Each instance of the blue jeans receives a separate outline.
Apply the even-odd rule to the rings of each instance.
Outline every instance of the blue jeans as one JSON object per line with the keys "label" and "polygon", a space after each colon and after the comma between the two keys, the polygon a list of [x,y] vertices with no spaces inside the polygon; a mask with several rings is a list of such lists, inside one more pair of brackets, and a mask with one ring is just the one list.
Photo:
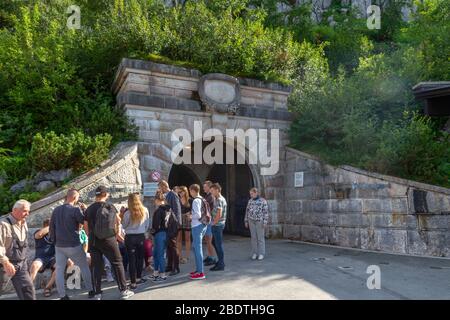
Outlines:
{"label": "blue jeans", "polygon": [[212,234],[213,236],[212,243],[214,247],[218,257],[218,261],[215,266],[221,267],[225,267],[224,260],[223,239],[223,235],[224,225],[213,225],[212,228]]}
{"label": "blue jeans", "polygon": [[192,244],[195,256],[196,268],[196,272],[199,273],[203,273],[204,271],[203,260],[203,255],[202,240],[206,232],[206,225],[202,224],[199,225],[191,229],[192,233],[192,237],[193,239]]}
{"label": "blue jeans", "polygon": [[155,234],[154,239],[154,270],[164,274],[165,271],[165,258],[164,256],[167,245],[167,235],[166,231],[159,231],[159,232]]}

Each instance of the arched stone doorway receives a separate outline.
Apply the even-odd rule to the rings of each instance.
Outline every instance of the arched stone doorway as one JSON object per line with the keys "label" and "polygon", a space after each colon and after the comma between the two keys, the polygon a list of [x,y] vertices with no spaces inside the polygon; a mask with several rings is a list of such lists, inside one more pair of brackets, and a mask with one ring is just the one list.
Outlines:
{"label": "arched stone doorway", "polygon": [[[227,199],[227,220],[225,230],[226,233],[246,236],[250,235],[248,230],[244,226],[244,221],[246,206],[249,199],[248,190],[254,186],[258,187],[259,184],[250,167],[248,164],[216,164],[211,165],[205,164],[188,164],[172,165],[169,175],[168,181],[171,188],[175,186],[188,186],[197,182],[202,188],[202,183],[207,180],[220,184],[222,188],[222,195]],[[237,150],[233,148],[235,160],[237,157]],[[226,149],[224,143],[224,159],[226,159]],[[208,142],[203,142],[203,148],[207,146]]]}
{"label": "arched stone doorway", "polygon": [[247,164],[228,165],[224,164],[215,164],[212,167],[208,175],[207,180],[214,182],[218,182],[222,187],[222,193],[227,201],[227,211],[228,209],[227,220],[225,231],[227,233],[249,236],[249,232],[244,225],[245,212],[247,203],[249,199],[249,195],[248,190],[254,186],[254,180],[250,169]]}
{"label": "arched stone doorway", "polygon": [[189,187],[192,184],[201,184],[200,179],[193,169],[183,164],[179,165],[174,164],[171,168],[168,180],[170,187],[177,186],[185,186]]}

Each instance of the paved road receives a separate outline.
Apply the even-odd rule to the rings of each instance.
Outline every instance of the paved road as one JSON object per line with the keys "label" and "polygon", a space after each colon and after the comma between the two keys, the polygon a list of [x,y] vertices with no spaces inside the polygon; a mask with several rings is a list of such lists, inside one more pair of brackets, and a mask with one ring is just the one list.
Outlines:
{"label": "paved road", "polygon": [[[267,244],[267,258],[262,261],[253,261],[249,259],[250,242],[248,238],[227,237],[225,242],[226,272],[207,272],[207,280],[190,281],[186,275],[193,270],[192,257],[190,263],[182,266],[182,272],[164,283],[155,284],[149,281],[138,288],[133,299],[139,300],[152,299],[249,299],[253,300],[270,299],[450,299],[450,259],[444,259],[413,257],[376,253],[279,240],[270,240]],[[370,275],[366,273],[369,265],[378,265],[381,271],[381,289],[368,290],[366,281]],[[118,289],[105,282],[104,299],[118,299]],[[87,299],[86,292],[68,291],[72,299]],[[44,299],[40,293],[38,299]]]}

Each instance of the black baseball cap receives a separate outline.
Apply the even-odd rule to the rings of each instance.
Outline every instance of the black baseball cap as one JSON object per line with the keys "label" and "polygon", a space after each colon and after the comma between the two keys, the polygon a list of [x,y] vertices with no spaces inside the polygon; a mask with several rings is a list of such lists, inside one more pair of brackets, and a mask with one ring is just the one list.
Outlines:
{"label": "black baseball cap", "polygon": [[99,195],[103,194],[108,193],[108,189],[105,186],[101,185],[102,186],[98,186],[95,191],[95,195]]}

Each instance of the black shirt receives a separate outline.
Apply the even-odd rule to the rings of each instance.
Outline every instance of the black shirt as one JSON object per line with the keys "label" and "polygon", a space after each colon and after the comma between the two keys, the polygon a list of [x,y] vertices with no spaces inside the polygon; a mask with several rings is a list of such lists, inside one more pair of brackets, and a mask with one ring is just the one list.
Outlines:
{"label": "black shirt", "polygon": [[193,200],[192,198],[189,198],[188,202],[189,204],[190,205],[186,206],[182,204],[181,205],[181,210],[182,214],[185,214],[191,211],[192,204]]}
{"label": "black shirt", "polygon": [[[99,209],[104,203],[105,202],[95,202],[88,207],[85,212],[85,219],[88,223],[89,241],[89,246],[93,245],[94,238],[93,233],[93,229],[95,225],[95,220],[96,214]],[[111,210],[112,210],[116,213],[117,213],[117,209],[112,205],[110,205]],[[114,237],[110,237],[115,239],[115,235]]]}
{"label": "black shirt", "polygon": [[168,205],[160,205],[155,211],[153,215],[152,224],[152,233],[155,234],[161,231],[167,231],[167,228],[165,223],[166,213],[166,212],[170,210],[172,208]]}

